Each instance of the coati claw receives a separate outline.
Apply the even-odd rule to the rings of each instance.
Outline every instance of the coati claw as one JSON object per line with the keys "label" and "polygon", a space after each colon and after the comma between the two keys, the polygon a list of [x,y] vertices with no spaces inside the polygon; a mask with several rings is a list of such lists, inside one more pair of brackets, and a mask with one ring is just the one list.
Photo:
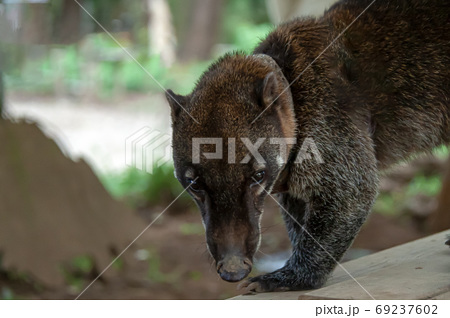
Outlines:
{"label": "coati claw", "polygon": [[258,293],[267,292],[259,282],[254,282],[253,283],[252,278],[250,278],[243,282],[238,285],[237,289],[241,291],[242,291],[243,294],[253,294]]}
{"label": "coati claw", "polygon": [[297,290],[304,290],[318,288],[325,284],[326,278],[321,278],[302,275],[288,266],[286,266],[276,271],[254,277],[249,278],[238,285],[238,290],[241,290],[245,293],[281,292]]}
{"label": "coati claw", "polygon": [[242,282],[237,286],[237,290],[242,291],[242,294],[254,294],[262,291],[259,290],[261,289],[258,283],[256,282],[252,282],[250,281],[252,280],[248,279]]}
{"label": "coati claw", "polygon": [[245,294],[249,294],[269,292],[278,291],[287,291],[291,289],[288,287],[280,286],[273,280],[268,276],[271,274],[262,275],[250,278],[242,282],[238,285],[237,289],[242,291],[244,295]]}

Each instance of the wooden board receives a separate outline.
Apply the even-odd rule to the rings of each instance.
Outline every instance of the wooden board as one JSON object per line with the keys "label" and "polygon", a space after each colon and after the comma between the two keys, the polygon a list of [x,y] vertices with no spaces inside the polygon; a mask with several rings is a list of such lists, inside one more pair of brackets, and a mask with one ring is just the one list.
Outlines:
{"label": "wooden board", "polygon": [[[374,298],[382,300],[389,299],[450,299],[450,248],[444,244],[446,236],[450,233],[448,230],[437,234],[342,264],[342,268],[338,266],[324,288],[315,290],[292,292],[269,293],[238,296],[233,299],[253,299],[257,300],[266,299],[370,299]],[[355,277],[356,281],[349,276]]]}

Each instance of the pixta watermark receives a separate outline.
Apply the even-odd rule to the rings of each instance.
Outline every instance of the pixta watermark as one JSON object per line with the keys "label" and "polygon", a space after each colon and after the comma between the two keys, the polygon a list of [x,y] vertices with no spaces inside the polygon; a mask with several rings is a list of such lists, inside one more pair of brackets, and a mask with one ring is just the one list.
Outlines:
{"label": "pixta watermark", "polygon": [[[288,159],[288,152],[291,147],[297,144],[297,138],[258,138],[254,143],[248,138],[240,138],[240,140],[243,144],[248,152],[243,158],[236,158],[236,138],[227,138],[227,163],[232,164],[238,163],[247,164],[251,159],[253,157],[257,163],[265,164],[266,162],[259,150],[263,143],[268,141],[272,145],[278,145],[278,155],[277,157],[284,161]],[[224,138],[192,138],[192,164],[199,164],[202,155],[205,159],[213,160],[220,160],[224,159]],[[301,144],[295,159],[293,163],[300,164],[306,160],[310,160],[314,159],[319,164],[323,163],[324,161],[313,138],[305,138]],[[215,152],[201,152],[201,145],[215,145]]]}
{"label": "pixta watermark", "polygon": [[172,160],[172,150],[170,142],[171,138],[170,135],[161,132],[150,128],[151,127],[144,127],[126,138],[125,147],[126,165],[148,173],[152,174],[155,168],[159,167]]}

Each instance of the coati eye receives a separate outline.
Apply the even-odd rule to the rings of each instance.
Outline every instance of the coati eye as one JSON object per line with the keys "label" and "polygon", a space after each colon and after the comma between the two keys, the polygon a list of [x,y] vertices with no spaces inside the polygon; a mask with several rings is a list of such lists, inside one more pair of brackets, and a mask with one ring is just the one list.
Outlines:
{"label": "coati eye", "polygon": [[262,170],[257,172],[253,175],[252,179],[253,177],[253,179],[256,183],[260,183],[264,180],[265,176],[265,172],[266,171]]}
{"label": "coati eye", "polygon": [[196,181],[196,179],[188,178],[187,181],[189,187],[192,191],[197,192],[201,191],[202,189],[200,185]]}

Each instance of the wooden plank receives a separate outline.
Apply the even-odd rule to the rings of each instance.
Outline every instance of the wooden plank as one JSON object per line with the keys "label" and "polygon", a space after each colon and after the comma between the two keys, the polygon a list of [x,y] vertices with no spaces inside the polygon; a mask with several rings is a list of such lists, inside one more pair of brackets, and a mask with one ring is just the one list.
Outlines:
{"label": "wooden plank", "polygon": [[447,292],[437,295],[434,296],[429,299],[434,300],[450,300],[450,292]]}
{"label": "wooden plank", "polygon": [[287,292],[274,292],[268,293],[252,294],[242,295],[231,298],[233,300],[297,300],[301,294],[308,292],[306,291],[289,291]]}
{"label": "wooden plank", "polygon": [[[444,244],[446,236],[450,231],[445,231],[440,233],[377,253],[342,264],[345,269],[338,267],[330,278],[325,287],[316,290],[279,293],[269,293],[234,297],[234,299],[292,299],[296,294],[298,299],[371,299],[371,295],[376,299],[435,299],[432,297],[448,297],[447,293],[450,291],[450,249]],[[352,275],[358,282],[352,279],[348,273]]]}
{"label": "wooden plank", "polygon": [[[308,293],[305,295],[320,298],[349,299],[372,299],[372,297],[378,300],[395,299],[427,299],[437,294],[450,291],[450,272],[445,270],[445,259],[441,259],[442,263],[432,263],[437,260],[435,258],[427,260],[421,260],[420,262],[406,263],[377,271],[365,276],[355,278],[370,294],[367,293],[351,279],[314,291]],[[301,295],[299,298],[303,299]]]}

